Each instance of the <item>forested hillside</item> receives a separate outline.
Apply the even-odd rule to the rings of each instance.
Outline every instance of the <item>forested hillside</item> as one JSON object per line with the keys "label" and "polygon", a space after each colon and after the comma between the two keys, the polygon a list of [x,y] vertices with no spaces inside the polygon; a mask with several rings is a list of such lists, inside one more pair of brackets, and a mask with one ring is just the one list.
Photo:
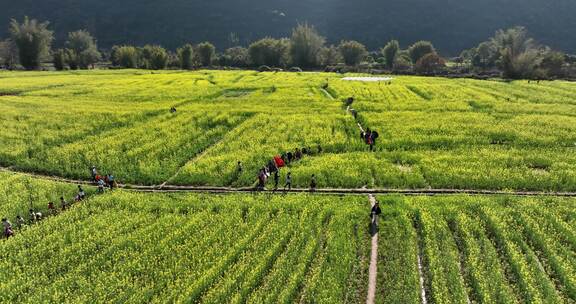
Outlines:
{"label": "forested hillside", "polygon": [[[491,36],[495,30],[516,25],[526,26],[537,40],[552,47],[569,52],[576,52],[576,41],[569,32],[576,27],[576,19],[572,16],[576,9],[576,0],[435,0],[298,0],[222,0],[214,1],[192,0],[102,0],[98,1],[82,0],[0,0],[0,29],[7,28],[10,18],[21,18],[25,15],[42,20],[50,20],[56,33],[56,45],[60,45],[69,31],[85,28],[96,36],[100,46],[105,48],[122,43],[136,44],[157,43],[173,49],[186,42],[213,41],[219,48],[248,43],[263,36],[287,36],[291,28],[299,22],[308,22],[314,25],[333,43],[343,39],[355,39],[364,43],[371,49],[376,49],[392,38],[399,39],[403,46],[421,39],[432,40],[443,55],[454,55]],[[0,37],[8,34],[2,30]]]}

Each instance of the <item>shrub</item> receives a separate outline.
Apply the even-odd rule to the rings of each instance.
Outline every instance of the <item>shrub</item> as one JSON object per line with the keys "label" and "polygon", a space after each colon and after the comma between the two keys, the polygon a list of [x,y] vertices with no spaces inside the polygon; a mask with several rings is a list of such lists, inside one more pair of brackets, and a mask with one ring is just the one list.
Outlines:
{"label": "shrub", "polygon": [[131,46],[114,46],[113,50],[111,55],[113,64],[116,66],[127,68],[134,68],[138,67],[138,51],[135,47]]}
{"label": "shrub", "polygon": [[10,25],[10,31],[11,37],[18,49],[18,52],[20,63],[25,69],[30,70],[37,69],[41,66],[41,61],[48,56],[53,38],[53,32],[48,29],[49,22],[40,23],[36,20],[25,17],[21,25],[16,20],[12,19]]}
{"label": "shrub", "polygon": [[427,74],[432,74],[440,71],[445,68],[445,60],[435,53],[430,53],[425,55],[419,59],[415,66],[415,70],[420,73]]}
{"label": "shrub", "polygon": [[216,49],[211,43],[207,42],[205,42],[198,44],[196,48],[197,54],[197,55],[202,66],[209,66],[211,65],[213,60],[214,60]]}
{"label": "shrub", "polygon": [[367,55],[367,51],[364,45],[356,41],[342,41],[339,46],[339,49],[345,64],[351,66],[355,66],[359,64],[363,58]]}
{"label": "shrub", "polygon": [[389,42],[388,42],[381,52],[384,57],[384,62],[388,68],[392,68],[396,59],[396,57],[400,49],[400,48],[399,44],[397,40],[393,40]]}
{"label": "shrub", "polygon": [[259,66],[265,65],[277,67],[286,65],[288,57],[289,41],[285,39],[264,38],[251,44],[249,47],[248,51],[252,64]]}
{"label": "shrub", "polygon": [[188,44],[187,44],[177,50],[177,54],[180,68],[182,69],[189,70],[193,68],[194,66],[194,50],[192,45]]}
{"label": "shrub", "polygon": [[291,62],[296,65],[304,67],[313,67],[318,65],[319,61],[319,52],[325,44],[325,38],[318,34],[314,27],[310,26],[307,24],[300,24],[293,30],[290,42],[290,50]]}
{"label": "shrub", "polygon": [[148,69],[158,70],[166,68],[168,61],[168,53],[163,47],[154,45],[147,45],[140,50],[140,67]]}
{"label": "shrub", "polygon": [[220,64],[225,66],[244,67],[249,66],[250,57],[247,48],[241,47],[233,47],[226,50],[222,55],[220,59]]}
{"label": "shrub", "polygon": [[53,54],[53,60],[54,68],[57,70],[64,70],[67,64],[67,54],[66,50],[62,49],[57,49]]}
{"label": "shrub", "polygon": [[69,33],[68,38],[66,42],[66,46],[70,51],[72,55],[68,57],[70,61],[74,61],[71,65],[84,69],[86,69],[98,62],[101,58],[101,55],[97,48],[96,42],[94,38],[90,34],[90,33],[84,30],[80,30],[78,31]]}
{"label": "shrub", "polygon": [[419,41],[415,43],[407,50],[411,59],[414,64],[418,62],[421,58],[428,54],[435,53],[436,53],[435,49],[431,42],[425,41]]}

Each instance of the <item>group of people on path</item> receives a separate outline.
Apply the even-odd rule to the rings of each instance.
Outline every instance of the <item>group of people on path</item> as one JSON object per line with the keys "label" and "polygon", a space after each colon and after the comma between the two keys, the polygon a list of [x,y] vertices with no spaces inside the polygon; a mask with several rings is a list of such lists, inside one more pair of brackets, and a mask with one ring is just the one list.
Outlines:
{"label": "group of people on path", "polygon": [[[370,147],[370,151],[373,151],[376,143],[376,141],[379,136],[378,132],[370,129],[369,127],[365,130],[364,130],[360,127],[361,128],[361,132],[360,136],[363,141]],[[358,115],[357,111],[353,108],[351,108],[352,105],[354,101],[354,97],[350,97],[343,101],[347,108],[347,111],[349,111],[356,121],[358,117]]]}
{"label": "group of people on path", "polygon": [[92,181],[96,183],[98,186],[98,193],[102,193],[104,192],[104,188],[108,187],[111,191],[116,185],[115,178],[111,173],[101,176],[98,172],[97,168],[93,165],[90,170],[92,178]]}
{"label": "group of people on path", "polygon": [[377,131],[374,131],[369,128],[368,127],[365,131],[361,131],[361,137],[368,146],[369,144],[370,150],[371,151],[375,150],[374,149],[374,146],[379,135]]}
{"label": "group of people on path", "polygon": [[[14,235],[14,227],[20,229],[28,225],[39,221],[44,218],[44,214],[33,209],[29,209],[29,219],[27,222],[21,215],[17,215],[15,221],[15,226],[6,218],[2,218],[3,232],[3,237],[8,238]],[[86,197],[86,193],[82,186],[78,184],[77,189],[77,193],[71,201],[67,201],[62,195],[60,198],[60,204],[59,209],[53,201],[49,201],[47,207],[47,215],[55,215],[60,211],[58,210],[64,211],[71,207],[72,204],[83,201]],[[117,186],[113,174],[108,174],[102,177],[94,165],[90,169],[92,181],[96,183],[98,187],[97,193],[103,193],[105,188],[113,189]]]}
{"label": "group of people on path", "polygon": [[[319,144],[315,152],[310,147],[296,148],[293,153],[292,151],[285,152],[280,155],[275,156],[273,159],[269,160],[268,164],[264,166],[259,170],[257,178],[258,178],[258,184],[256,188],[259,191],[264,191],[268,179],[272,176],[274,181],[274,191],[278,190],[280,182],[280,169],[285,167],[292,163],[301,159],[307,155],[319,154],[323,151],[321,146]],[[288,171],[284,186],[284,191],[292,189],[292,173]],[[316,178],[314,174],[312,174],[310,184],[310,191],[315,191],[317,186]],[[238,161],[238,170],[242,172],[242,163]]]}
{"label": "group of people on path", "polygon": [[[6,218],[2,218],[3,232],[3,238],[9,238],[14,235],[14,228],[21,229],[29,225],[40,221],[44,218],[44,214],[35,210],[31,208],[29,211],[29,218],[27,222],[22,215],[17,215],[15,221],[15,226]],[[86,193],[80,184],[78,187],[78,191],[72,202],[67,202],[63,196],[60,197],[60,207],[63,212],[70,207],[72,203],[81,201],[85,199]],[[47,207],[48,215],[55,215],[58,213],[58,209],[53,201],[49,201]]]}

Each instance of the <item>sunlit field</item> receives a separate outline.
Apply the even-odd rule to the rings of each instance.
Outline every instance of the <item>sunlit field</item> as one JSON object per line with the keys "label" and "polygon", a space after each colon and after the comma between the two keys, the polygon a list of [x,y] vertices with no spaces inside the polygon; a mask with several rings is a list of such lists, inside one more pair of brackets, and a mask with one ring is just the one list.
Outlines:
{"label": "sunlit field", "polygon": [[[307,187],[312,174],[316,175],[319,188],[442,188],[576,191],[576,85],[568,82],[487,81],[460,79],[397,77],[389,82],[353,82],[341,80],[342,75],[325,73],[261,73],[253,71],[208,71],[188,72],[172,71],[113,70],[103,71],[46,73],[0,72],[0,165],[18,170],[88,180],[90,166],[95,165],[104,173],[113,173],[121,182],[145,185],[169,184],[199,186],[253,186],[260,168],[276,155],[299,148],[310,147],[312,152],[280,172],[282,181],[288,170],[292,172],[294,186]],[[363,142],[355,120],[346,110],[343,100],[354,96],[353,106],[363,127],[377,130],[380,136],[372,153]],[[237,161],[242,161],[244,170],[237,172]],[[169,112],[174,105],[176,113]]]}

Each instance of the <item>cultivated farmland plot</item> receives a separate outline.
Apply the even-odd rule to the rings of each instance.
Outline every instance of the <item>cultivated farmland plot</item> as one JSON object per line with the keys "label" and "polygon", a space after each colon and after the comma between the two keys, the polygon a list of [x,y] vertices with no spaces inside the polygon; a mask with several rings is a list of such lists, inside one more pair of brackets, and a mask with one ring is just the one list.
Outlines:
{"label": "cultivated farmland plot", "polygon": [[[97,165],[103,173],[112,172],[123,182],[147,185],[162,183],[199,186],[252,186],[259,169],[273,156],[296,148],[321,146],[324,152],[291,164],[295,186],[307,187],[311,173],[316,175],[320,187],[331,188],[385,187],[398,188],[448,188],[576,191],[576,86],[566,82],[543,82],[539,83],[487,81],[410,77],[399,77],[387,82],[343,82],[338,75],[321,73],[276,73],[203,71],[197,72],[153,71],[116,71],[43,73],[1,73],[0,96],[1,133],[0,165],[22,170],[75,178],[88,179],[88,166]],[[345,112],[342,100],[351,96],[355,97],[354,107],[359,113],[359,121],[366,127],[378,130],[381,135],[373,153],[361,142],[355,120]],[[242,161],[246,170],[238,175],[236,161]],[[178,108],[176,115],[167,111],[172,105]]]}
{"label": "cultivated farmland plot", "polygon": [[[120,189],[97,196],[93,187],[85,186],[89,197],[65,211],[17,230],[15,236],[0,242],[0,303],[110,303],[365,303],[371,252],[368,197],[345,194],[348,189],[453,189],[558,192],[576,192],[576,85],[560,81],[535,83],[411,77],[399,77],[383,82],[342,81],[341,75],[322,73],[262,73],[251,71],[153,71],[120,70],[80,72],[0,72],[0,215],[13,220],[17,214],[25,215],[30,207],[47,215],[47,202],[75,196],[78,187],[68,179],[89,180],[92,164],[103,174],[113,173],[122,184],[157,186],[138,189],[160,191],[160,185],[226,187],[218,190],[232,192],[255,185],[257,171],[276,155],[308,146],[313,152],[281,169],[281,184],[291,171],[294,187],[307,188],[314,173],[320,190],[334,190],[342,195],[262,193],[240,194],[142,193]],[[416,196],[382,195],[377,258],[376,303],[576,303],[576,199],[551,196]],[[381,133],[373,153],[361,139],[359,125]],[[342,101],[354,96],[355,120]]]}
{"label": "cultivated farmland plot", "polygon": [[[0,292],[1,302],[100,302],[117,301],[133,303],[149,302],[248,303],[360,303],[365,301],[369,248],[367,200],[364,196],[273,195],[231,194],[163,194],[137,193],[118,190],[76,204],[69,210],[17,231],[17,236],[0,242],[0,272],[4,279]],[[446,196],[424,197],[379,196],[383,212],[380,218],[380,236],[376,303],[421,303],[423,293],[428,302],[572,303],[576,299],[574,275],[576,271],[576,221],[575,200],[566,198],[521,198],[505,196]],[[62,184],[10,174],[7,181],[32,184],[38,193],[57,190]],[[7,207],[18,207],[27,199],[3,190],[11,196]]]}

